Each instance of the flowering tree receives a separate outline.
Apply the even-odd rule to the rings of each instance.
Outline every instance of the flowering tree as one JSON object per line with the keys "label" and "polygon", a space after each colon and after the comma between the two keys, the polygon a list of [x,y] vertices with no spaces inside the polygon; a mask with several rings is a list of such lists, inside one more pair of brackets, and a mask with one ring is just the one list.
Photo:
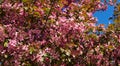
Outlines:
{"label": "flowering tree", "polygon": [[119,52],[120,37],[119,26],[120,26],[119,19],[119,14],[118,16],[120,10],[119,6],[116,6],[115,13],[115,20],[114,18],[115,23],[108,26],[108,28],[104,28],[104,25],[102,25],[96,26],[97,19],[93,16],[94,12],[98,11],[99,10],[106,10],[108,4],[111,5],[116,5],[116,0],[109,0],[109,2],[106,0],[100,1],[102,0],[1,0],[0,3],[0,61],[1,65],[6,66],[59,66],[71,66],[69,65],[76,66],[99,66],[104,65],[102,66],[116,65],[116,66],[120,64],[119,59],[120,50]]}

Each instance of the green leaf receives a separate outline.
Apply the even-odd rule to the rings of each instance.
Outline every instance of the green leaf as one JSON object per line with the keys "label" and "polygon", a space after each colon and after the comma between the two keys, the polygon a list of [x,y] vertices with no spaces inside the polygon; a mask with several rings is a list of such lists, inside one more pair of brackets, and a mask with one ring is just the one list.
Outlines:
{"label": "green leaf", "polygon": [[25,2],[23,3],[30,1],[28,0],[22,0],[22,2]]}
{"label": "green leaf", "polygon": [[41,14],[38,12],[34,12],[34,16],[39,16]]}
{"label": "green leaf", "polygon": [[45,11],[46,14],[49,14],[50,10],[50,8],[46,8]]}
{"label": "green leaf", "polygon": [[3,4],[1,3],[5,0],[0,0],[0,4]]}
{"label": "green leaf", "polygon": [[4,47],[8,47],[8,41],[7,41],[5,42],[4,43]]}
{"label": "green leaf", "polygon": [[30,7],[25,7],[23,8],[27,11],[29,8]]}
{"label": "green leaf", "polygon": [[8,58],[8,55],[5,54],[4,57],[7,58]]}
{"label": "green leaf", "polygon": [[60,48],[60,51],[62,52],[66,51],[62,48]]}
{"label": "green leaf", "polygon": [[34,50],[35,51],[34,47],[30,47],[30,51],[29,49],[31,55],[32,53],[33,55]]}
{"label": "green leaf", "polygon": [[44,0],[40,0],[40,2],[44,3],[46,1]]}

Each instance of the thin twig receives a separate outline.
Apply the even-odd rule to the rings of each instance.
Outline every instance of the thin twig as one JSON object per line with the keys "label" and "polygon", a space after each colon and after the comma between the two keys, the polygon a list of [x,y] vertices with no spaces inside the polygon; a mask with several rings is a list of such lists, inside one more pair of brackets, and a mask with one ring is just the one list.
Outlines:
{"label": "thin twig", "polygon": [[51,13],[56,0],[52,0],[51,3],[50,11],[49,12],[46,17],[46,19],[45,19],[47,23],[49,17]]}

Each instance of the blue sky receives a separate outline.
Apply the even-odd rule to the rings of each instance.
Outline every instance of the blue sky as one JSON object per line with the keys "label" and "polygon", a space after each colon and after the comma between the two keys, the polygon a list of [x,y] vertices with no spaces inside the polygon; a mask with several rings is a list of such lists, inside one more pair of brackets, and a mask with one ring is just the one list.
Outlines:
{"label": "blue sky", "polygon": [[98,20],[97,25],[100,24],[105,24],[105,26],[109,26],[108,25],[110,21],[111,23],[113,22],[109,20],[109,17],[113,16],[114,6],[111,6],[109,5],[107,10],[105,11],[98,11],[94,13],[94,18],[95,16]]}
{"label": "blue sky", "polygon": [[[112,6],[108,5],[108,9],[105,11],[98,11],[94,13],[94,18],[95,16],[98,20],[97,25],[100,24],[105,24],[105,27],[107,27],[109,23],[113,23],[111,22],[113,21],[109,20],[109,17],[113,16],[114,8],[114,6]],[[120,0],[117,1],[120,2]]]}

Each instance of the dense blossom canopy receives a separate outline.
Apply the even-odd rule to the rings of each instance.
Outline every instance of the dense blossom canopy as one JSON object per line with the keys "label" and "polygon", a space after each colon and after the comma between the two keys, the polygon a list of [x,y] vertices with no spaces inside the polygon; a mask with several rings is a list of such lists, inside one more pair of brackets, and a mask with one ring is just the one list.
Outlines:
{"label": "dense blossom canopy", "polygon": [[[85,0],[0,0],[0,64],[3,66],[116,66],[120,65],[120,4],[116,4],[116,0]],[[107,28],[106,27],[105,29],[103,24],[96,26],[97,19],[93,16],[94,12],[101,10],[106,10],[108,5],[116,6],[115,10],[114,15],[112,18],[115,23],[114,24],[110,24]]]}

